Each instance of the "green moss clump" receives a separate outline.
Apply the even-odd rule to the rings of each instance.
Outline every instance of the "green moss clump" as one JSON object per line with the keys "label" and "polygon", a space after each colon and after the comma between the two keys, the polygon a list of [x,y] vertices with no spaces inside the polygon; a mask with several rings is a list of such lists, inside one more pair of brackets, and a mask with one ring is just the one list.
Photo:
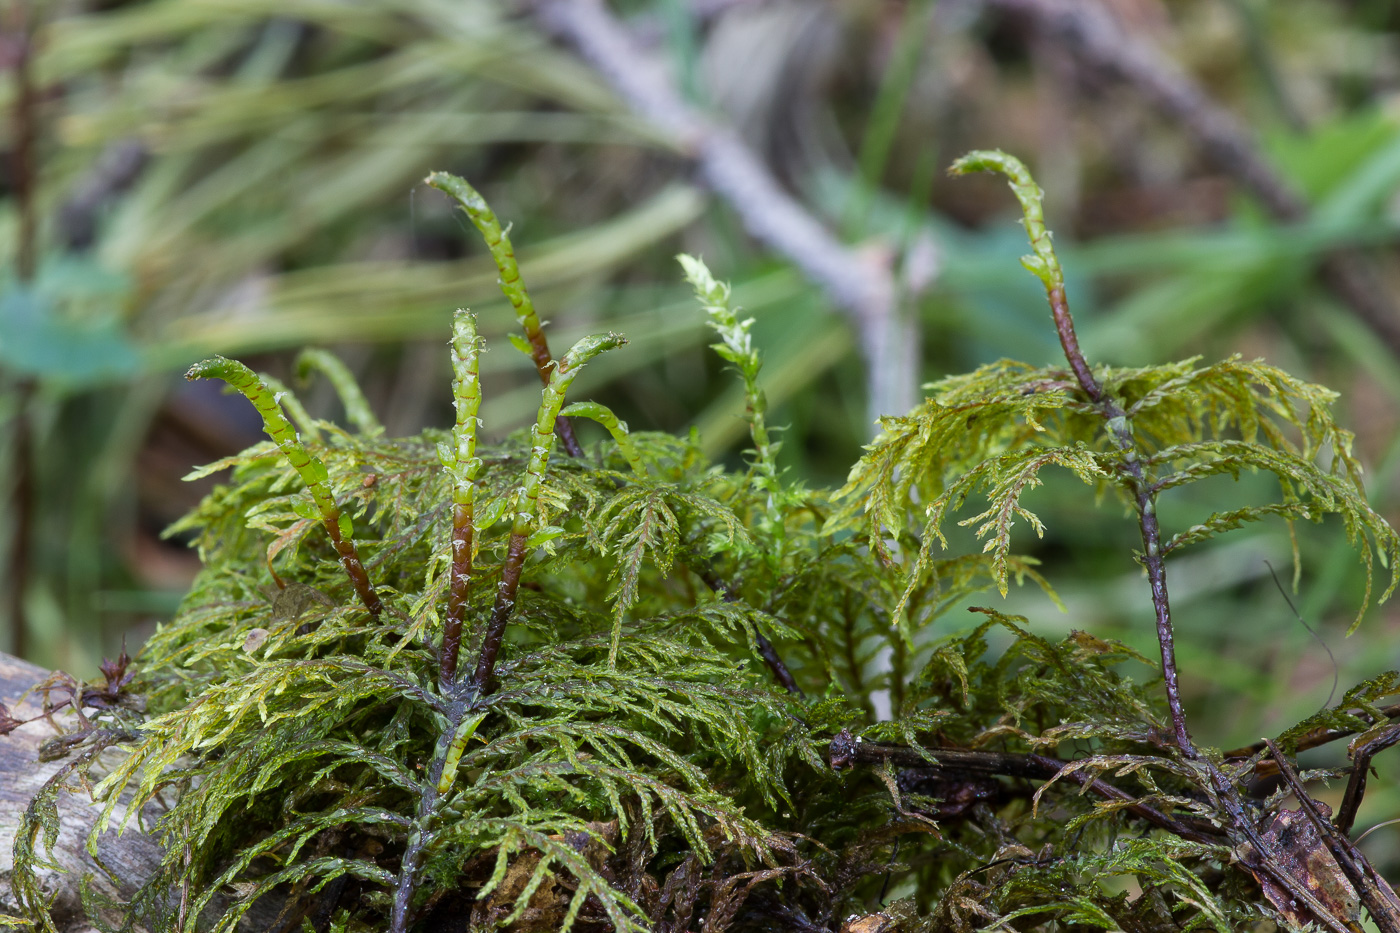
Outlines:
{"label": "green moss clump", "polygon": [[[35,800],[18,848],[17,889],[43,926],[54,929],[31,873],[61,785],[90,772],[110,814],[123,791],[173,802],[155,827],[167,859],[126,910],[131,925],[153,930],[234,929],[259,902],[287,930],[837,930],[854,913],[866,930],[1238,929],[1261,919],[1350,930],[1359,910],[1298,891],[1268,819],[1279,818],[1284,797],[1250,798],[1246,786],[1264,752],[1232,761],[1192,743],[1177,699],[1164,561],[1177,551],[1254,520],[1341,518],[1369,571],[1376,554],[1393,569],[1400,539],[1365,502],[1348,434],[1330,418],[1332,394],[1258,361],[1186,362],[1131,371],[1089,366],[1078,353],[1058,268],[1029,174],[1002,153],[975,153],[959,166],[1011,174],[1036,252],[1026,263],[1045,283],[1070,368],[1037,368],[1006,361],[936,383],[914,412],[890,418],[840,490],[806,490],[783,477],[759,384],[760,358],[727,290],[697,259],[681,260],[746,391],[754,450],[746,470],[709,464],[690,439],[629,431],[602,405],[564,402],[577,369],[621,338],[588,337],[557,362],[551,355],[499,222],[466,183],[438,174],[432,183],[459,198],[490,244],[545,384],[537,423],[498,445],[478,442],[477,336],[470,316],[459,312],[452,348],[456,426],[413,438],[387,439],[345,372],[324,356],[307,357],[350,395],[358,431],[308,421],[289,399],[237,364],[212,360],[191,373],[227,378],[264,412],[271,440],[193,474],[233,468],[232,476],[173,530],[193,532],[205,568],[178,614],[142,649],[129,690],[145,696],[145,713],[111,702],[94,714],[82,757]],[[936,625],[976,592],[1028,579],[1054,593],[1011,542],[1016,522],[1043,530],[1022,499],[1052,465],[1122,499],[1141,527],[1162,660],[1080,631],[1054,642],[992,608]],[[1156,525],[1156,498],[1207,476],[1264,470],[1279,477],[1279,501],[1243,505],[1168,536]],[[1359,731],[1386,721],[1378,700],[1400,686],[1394,673],[1357,687],[1340,704],[1281,736],[1291,751],[1322,729]],[[972,497],[981,553],[948,554],[945,524]],[[611,438],[576,451],[568,415],[600,421]],[[871,697],[887,693],[895,716],[878,722]],[[96,751],[110,745],[126,753],[102,770]]]}

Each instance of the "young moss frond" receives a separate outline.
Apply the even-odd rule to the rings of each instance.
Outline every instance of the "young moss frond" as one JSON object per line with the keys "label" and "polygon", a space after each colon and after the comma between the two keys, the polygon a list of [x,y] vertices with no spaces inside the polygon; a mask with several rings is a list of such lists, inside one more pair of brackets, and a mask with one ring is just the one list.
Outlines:
{"label": "young moss frond", "polygon": [[314,372],[320,372],[331,384],[341,401],[350,424],[362,435],[373,436],[383,433],[383,427],[378,420],[351,372],[341,360],[323,349],[307,348],[298,354],[295,365],[296,376],[300,383],[307,383]]}
{"label": "young moss frond", "polygon": [[1064,286],[1063,272],[1052,247],[1052,235],[1046,226],[1043,210],[1044,192],[1037,184],[1024,164],[1018,159],[998,150],[978,150],[969,153],[954,161],[948,174],[958,175],[979,172],[996,172],[1005,175],[1022,209],[1024,227],[1035,255],[1021,258],[1022,265],[1042,282],[1047,291]]}
{"label": "young moss frond", "polygon": [[[518,322],[525,332],[524,341],[512,334],[512,343],[533,360],[542,383],[548,385],[553,360],[542,325],[522,278],[509,235],[483,197],[465,180],[445,172],[433,172],[424,180],[428,185],[441,191],[455,200],[481,234],[498,269],[500,289],[512,305]],[[576,457],[583,455],[569,423],[566,419],[556,429],[568,455]]]}
{"label": "young moss frond", "polygon": [[532,537],[540,512],[541,493],[555,436],[555,428],[567,389],[587,362],[602,352],[626,344],[626,339],[616,334],[584,337],[556,364],[544,389],[536,423],[532,428],[530,457],[518,495],[507,553],[492,615],[483,639],[475,672],[470,682],[471,693],[481,695],[488,691],[502,637],[515,605],[521,572],[532,540],[538,545],[550,540],[549,529],[541,529],[545,534]]}
{"label": "young moss frond", "polygon": [[360,559],[353,538],[353,524],[348,513],[342,511],[328,487],[328,472],[321,460],[309,454],[281,410],[278,400],[248,367],[223,357],[215,357],[192,366],[186,375],[186,379],[220,378],[251,401],[262,416],[266,432],[302,479],[311,495],[317,512],[339,555],[340,562],[361,600],[372,616],[378,618],[383,608]]}
{"label": "young moss frond", "polygon": [[1100,403],[1102,391],[1080,349],[1067,302],[1063,272],[1053,247],[1052,235],[1046,226],[1043,211],[1043,192],[1035,182],[1026,166],[1018,159],[1001,151],[973,151],[954,162],[949,171],[955,175],[977,172],[998,172],[1006,177],[1022,209],[1023,223],[1034,254],[1022,257],[1021,264],[1040,280],[1044,287],[1062,349],[1079,386],[1092,401]]}
{"label": "young moss frond", "polygon": [[750,332],[754,319],[740,320],[731,306],[729,286],[716,280],[702,260],[682,253],[677,259],[709,318],[708,324],[721,337],[721,342],[711,346],[719,356],[734,365],[743,380],[746,400],[746,413],[755,447],[756,468],[761,478],[760,482],[769,485],[776,483],[776,445],[770,440],[766,424],[766,397],[756,382],[762,361],[753,345]]}
{"label": "young moss frond", "polygon": [[565,417],[586,417],[596,422],[608,430],[623,457],[636,477],[646,477],[646,469],[642,464],[636,447],[629,433],[627,424],[621,421],[613,411],[601,403],[586,401],[571,404],[560,412]]}
{"label": "young moss frond", "polygon": [[464,618],[466,610],[473,563],[475,483],[482,462],[476,455],[476,436],[481,396],[478,359],[480,347],[473,314],[459,309],[455,315],[452,347],[454,408],[456,413],[452,443],[439,445],[439,459],[451,479],[453,508],[449,578],[449,596],[440,652],[439,686],[445,694],[455,685]]}

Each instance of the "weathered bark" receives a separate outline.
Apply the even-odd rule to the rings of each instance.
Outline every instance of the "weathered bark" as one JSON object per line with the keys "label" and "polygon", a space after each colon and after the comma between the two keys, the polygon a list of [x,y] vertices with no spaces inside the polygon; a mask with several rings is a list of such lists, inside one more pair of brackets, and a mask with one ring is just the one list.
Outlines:
{"label": "weathered bark", "polygon": [[[86,933],[95,929],[82,911],[79,886],[86,875],[94,891],[124,901],[152,874],[161,854],[154,841],[133,824],[121,835],[111,831],[100,836],[96,859],[86,851],[86,839],[99,811],[86,796],[63,793],[59,802],[61,829],[57,844],[47,856],[65,870],[43,869],[41,875],[45,889],[52,897],[51,915],[60,933]],[[17,904],[12,885],[14,839],[32,795],[65,763],[38,761],[39,744],[55,735],[54,726],[39,718],[0,738],[0,914],[28,916]],[[16,719],[30,719],[41,711],[34,697],[16,705],[18,698],[49,675],[46,670],[0,653],[0,701],[7,705]],[[56,714],[54,720],[62,726],[66,718]],[[120,923],[120,918],[108,916],[103,921]]]}

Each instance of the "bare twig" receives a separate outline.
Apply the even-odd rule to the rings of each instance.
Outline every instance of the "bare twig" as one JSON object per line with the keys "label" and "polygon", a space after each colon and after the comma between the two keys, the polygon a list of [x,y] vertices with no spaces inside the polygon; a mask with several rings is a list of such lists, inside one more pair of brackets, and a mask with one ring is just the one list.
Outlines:
{"label": "bare twig", "polygon": [[648,58],[600,0],[536,0],[532,7],[541,25],[579,51],[602,75],[633,111],[648,121],[696,164],[703,181],[739,215],[751,236],[788,258],[850,318],[858,333],[868,372],[869,404],[872,415],[906,412],[913,404],[918,368],[918,334],[913,322],[904,319],[899,312],[892,273],[887,262],[845,247],[802,205],[784,191],[766,167],[732,129],[696,111],[683,100],[667,73]]}
{"label": "bare twig", "polygon": [[145,144],[136,138],[127,138],[109,144],[98,157],[88,172],[75,186],[60,207],[56,218],[57,238],[70,250],[88,249],[95,239],[98,215],[103,206],[130,187],[137,179],[149,160],[150,154]]}
{"label": "bare twig", "polygon": [[18,209],[19,223],[16,262],[16,271],[18,280],[28,284],[34,277],[37,265],[37,177],[35,155],[38,130],[38,101],[33,79],[33,38],[34,24],[27,13],[36,7],[25,3],[10,4],[6,41],[7,63],[13,72],[14,86],[11,119],[14,146],[11,157],[13,178],[12,185]]}
{"label": "bare twig", "polygon": [[[1089,0],[982,0],[990,8],[1024,17],[1033,27],[1070,50],[1076,62],[1132,86],[1164,115],[1181,125],[1209,159],[1255,196],[1273,217],[1284,222],[1300,222],[1309,212],[1303,196],[1266,160],[1248,131],[1229,111],[1215,103],[1202,87],[1147,40],[1124,30],[1100,3]],[[1320,269],[1323,280],[1334,293],[1396,353],[1400,356],[1400,319],[1377,280],[1375,272],[1356,252],[1337,251],[1324,258]]]}
{"label": "bare twig", "polygon": [[[37,104],[32,71],[32,23],[29,17],[30,4],[16,3],[9,7],[3,44],[4,64],[12,70],[14,86],[10,117],[13,140],[11,159],[12,184],[19,220],[15,265],[16,280],[27,286],[34,278],[37,262],[36,170],[34,154],[37,131]],[[26,596],[34,509],[34,456],[30,404],[35,388],[34,379],[20,378],[14,388],[14,457],[16,477],[13,488],[13,529],[10,557],[10,601],[11,651],[21,658],[26,653],[27,627]]]}

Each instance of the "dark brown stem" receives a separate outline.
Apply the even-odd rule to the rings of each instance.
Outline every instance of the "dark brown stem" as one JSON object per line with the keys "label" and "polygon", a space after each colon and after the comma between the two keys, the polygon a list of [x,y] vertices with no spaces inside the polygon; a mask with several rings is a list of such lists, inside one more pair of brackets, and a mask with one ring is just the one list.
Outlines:
{"label": "dark brown stem", "polygon": [[474,709],[468,701],[455,700],[447,714],[447,724],[440,733],[428,771],[427,779],[421,786],[416,818],[401,860],[399,879],[391,909],[389,933],[405,933],[409,926],[411,901],[419,883],[419,875],[429,841],[427,832],[433,824],[440,796],[439,785],[444,771],[449,747],[466,716]]}
{"label": "dark brown stem", "polygon": [[1353,767],[1343,799],[1334,821],[1338,831],[1345,835],[1350,833],[1358,810],[1364,797],[1371,759],[1380,752],[1400,742],[1400,725],[1392,725],[1375,738],[1350,750]]}
{"label": "dark brown stem", "polygon": [[1350,841],[1322,815],[1294,770],[1277,746],[1270,740],[1265,741],[1278,766],[1280,773],[1298,801],[1303,812],[1317,831],[1321,839],[1352,886],[1381,933],[1400,933],[1400,903],[1394,892]]}
{"label": "dark brown stem", "polygon": [[[542,329],[538,327],[525,327],[526,335],[531,348],[531,358],[535,365],[542,384],[548,385],[555,364]],[[555,419],[555,434],[568,456],[576,458],[582,457],[583,450],[574,433],[571,419],[561,415]]]}
{"label": "dark brown stem", "polygon": [[1305,906],[1320,923],[1336,933],[1355,933],[1354,927],[1336,918],[1304,882],[1293,876],[1271,844],[1263,838],[1249,815],[1244,812],[1238,795],[1219,770],[1207,764],[1209,777],[1218,794],[1221,806],[1227,818],[1232,838],[1237,841],[1236,849],[1242,865],[1253,874],[1261,884],[1266,876],[1295,901]]}
{"label": "dark brown stem", "polygon": [[567,454],[575,458],[582,457],[583,451],[573,431],[571,419],[563,415],[556,417],[555,432]]}
{"label": "dark brown stem", "polygon": [[[532,308],[528,319],[535,322],[534,327],[526,322],[524,329],[531,351],[531,356],[542,384],[548,386],[555,364],[546,337]],[[503,270],[501,279],[502,287],[520,315],[521,309],[517,302],[527,300],[515,261],[513,247],[508,241],[489,244],[493,251],[499,249],[511,259],[510,271]],[[583,449],[577,440],[569,418],[561,415],[555,419],[555,433],[569,457],[577,458],[583,456]]]}
{"label": "dark brown stem", "polygon": [[69,252],[90,249],[96,237],[98,218],[103,207],[129,188],[138,178],[150,159],[150,153],[145,144],[134,137],[109,143],[84,177],[78,181],[59,209],[56,218],[56,238]]}
{"label": "dark brown stem", "polygon": [[[1144,549],[1143,558],[1152,594],[1158,639],[1163,668],[1164,683],[1176,744],[1184,756],[1193,760],[1198,757],[1187,726],[1181,697],[1164,562],[1161,550],[1161,534],[1155,510],[1155,499],[1144,480],[1141,464],[1134,459],[1124,465],[1132,478]],[[1121,411],[1115,403],[1112,408]]]}
{"label": "dark brown stem", "polygon": [[1177,747],[1186,758],[1194,760],[1199,757],[1187,728],[1181,696],[1160,529],[1155,509],[1155,492],[1146,478],[1124,409],[1113,398],[1106,396],[1093,374],[1079,347],[1063,285],[1058,283],[1046,289],[1056,328],[1066,358],[1082,390],[1098,405],[1113,438],[1123,455],[1123,465],[1135,502],[1143,545],[1142,561],[1146,570],[1152,595],[1166,693]]}
{"label": "dark brown stem", "polygon": [[[805,698],[805,694],[797,684],[794,678],[771,642],[760,632],[755,632],[758,651],[780,685],[791,694],[800,698]],[[711,569],[706,568],[698,574],[708,587],[726,602],[731,603],[739,602],[739,598],[733,591],[730,585],[724,581]]]}
{"label": "dark brown stem", "polygon": [[[11,66],[13,70],[15,97],[11,114],[14,138],[11,167],[13,189],[18,208],[19,224],[16,258],[16,278],[21,283],[28,284],[34,279],[37,262],[37,219],[35,203],[35,170],[34,149],[37,130],[35,93],[32,81],[32,59],[31,28],[26,16],[27,3],[13,3],[10,8],[8,39]],[[34,385],[25,379],[17,386],[14,436],[15,478],[13,511],[14,525],[10,566],[10,604],[11,650],[18,657],[24,657],[27,650],[27,617],[24,602],[29,574],[34,492],[32,433],[28,408]]]}
{"label": "dark brown stem", "polygon": [[474,530],[472,512],[467,508],[455,506],[453,512],[452,553],[453,557],[449,574],[449,596],[440,653],[440,688],[445,696],[455,682],[472,567],[472,554]]}
{"label": "dark brown stem", "polygon": [[490,686],[506,626],[513,611],[526,554],[527,535],[514,533],[510,540],[494,607],[481,647],[476,668],[470,683],[470,692],[478,698],[490,692]]}
{"label": "dark brown stem", "polygon": [[[903,768],[945,769],[1041,780],[1051,779],[1072,762],[1046,756],[939,747],[931,747],[926,750],[937,761],[935,766],[918,751],[910,747],[862,742],[855,739],[845,729],[833,739],[830,748],[830,763],[835,770],[858,763],[877,764],[887,762]],[[1133,803],[1127,809],[1145,821],[1187,840],[1207,843],[1220,842],[1220,832],[1208,824],[1195,821],[1188,823],[1165,814],[1148,804]],[[1065,776],[1104,799],[1120,802],[1133,801],[1132,795],[1087,773],[1077,771]]]}
{"label": "dark brown stem", "polygon": [[1061,284],[1046,290],[1057,333],[1065,356],[1077,381],[1084,392],[1096,403],[1102,402],[1102,388],[1094,377],[1079,346],[1065,291]]}

